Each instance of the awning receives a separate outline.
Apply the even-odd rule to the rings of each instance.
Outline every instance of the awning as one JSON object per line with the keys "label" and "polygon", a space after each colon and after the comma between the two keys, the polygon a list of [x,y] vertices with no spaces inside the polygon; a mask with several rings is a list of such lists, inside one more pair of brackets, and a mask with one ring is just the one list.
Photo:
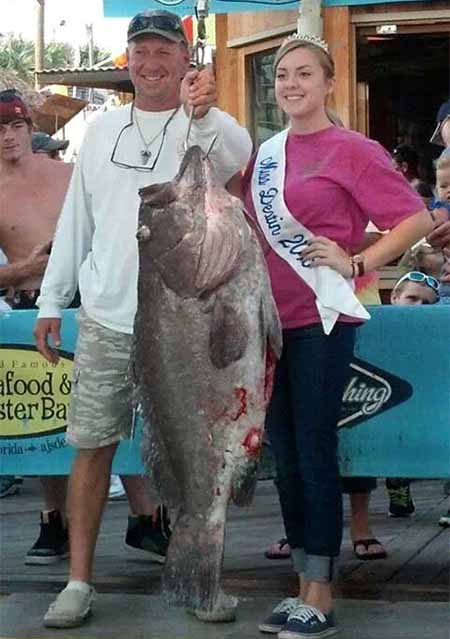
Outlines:
{"label": "awning", "polygon": [[41,105],[32,109],[33,119],[35,125],[38,130],[46,133],[52,135],[60,129],[88,104],[85,100],[77,99],[57,94],[52,94],[46,98],[45,102]]}
{"label": "awning", "polygon": [[133,88],[129,79],[128,70],[119,66],[94,69],[89,68],[67,69],[50,69],[37,73],[38,80],[41,86],[52,84],[56,84],[68,86],[76,86],[90,88],[107,89],[127,93],[133,93]]}
{"label": "awning", "polygon": [[[159,9],[163,8],[181,16],[195,15],[196,0],[168,0],[164,2],[160,0],[103,0],[103,11],[105,17],[125,17],[130,18],[139,12],[149,9]],[[209,12],[213,14],[262,11],[299,9],[300,0],[209,0]],[[323,0],[322,4],[324,7],[331,6],[344,6],[392,3],[397,2],[412,2],[416,0]],[[430,3],[434,0],[422,0],[426,3]]]}

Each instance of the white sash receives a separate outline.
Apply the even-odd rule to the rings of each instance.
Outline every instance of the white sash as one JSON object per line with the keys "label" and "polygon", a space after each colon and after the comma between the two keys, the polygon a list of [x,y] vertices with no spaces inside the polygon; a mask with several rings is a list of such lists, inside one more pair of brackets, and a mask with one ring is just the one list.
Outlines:
{"label": "white sash", "polygon": [[370,316],[353,292],[353,280],[344,278],[340,273],[328,266],[311,267],[310,261],[302,258],[301,251],[314,236],[309,230],[293,217],[284,201],[284,191],[286,160],[286,144],[289,130],[284,130],[261,145],[258,152],[252,178],[252,196],[259,224],[270,246],[306,283],[316,294],[316,304],[323,326],[325,334],[329,334],[341,313],[356,318],[369,320]]}

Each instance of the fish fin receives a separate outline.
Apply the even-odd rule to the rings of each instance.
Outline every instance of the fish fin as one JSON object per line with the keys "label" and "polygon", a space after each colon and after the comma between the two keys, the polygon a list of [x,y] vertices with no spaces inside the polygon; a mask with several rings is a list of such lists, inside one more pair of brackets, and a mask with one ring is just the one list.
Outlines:
{"label": "fish fin", "polygon": [[263,297],[260,311],[262,318],[262,325],[269,344],[277,360],[280,359],[282,350],[282,330],[279,315],[271,291],[272,290],[269,281],[266,288],[267,294]]}
{"label": "fish fin", "polygon": [[189,515],[181,511],[173,528],[169,548],[167,553],[163,577],[163,591],[168,602],[173,605],[184,606],[196,609],[213,610],[219,593],[219,587],[223,556],[225,514],[214,518],[214,523],[209,522],[207,517],[200,515]]}
{"label": "fish fin", "polygon": [[248,328],[244,319],[233,306],[225,303],[217,295],[212,313],[211,322],[209,344],[209,350],[210,358],[214,366],[219,369],[223,369],[232,363],[241,359],[245,352],[248,342]]}
{"label": "fish fin", "polygon": [[241,507],[250,505],[252,503],[256,489],[258,477],[258,459],[253,458],[249,459],[246,459],[244,463],[238,464],[232,477],[231,494],[231,498],[235,505]]}

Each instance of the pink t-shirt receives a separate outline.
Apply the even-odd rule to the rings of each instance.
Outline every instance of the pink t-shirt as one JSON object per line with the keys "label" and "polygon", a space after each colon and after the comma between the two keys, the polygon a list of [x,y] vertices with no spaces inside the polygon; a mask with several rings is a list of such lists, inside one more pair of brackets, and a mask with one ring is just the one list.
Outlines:
{"label": "pink t-shirt", "polygon": [[[416,194],[403,176],[394,170],[389,154],[376,142],[358,133],[333,126],[311,134],[300,135],[289,133],[287,144],[286,175],[284,195],[286,203],[293,216],[300,221],[315,235],[327,236],[350,253],[355,253],[361,244],[366,226],[370,219],[381,231],[391,229],[406,218],[424,209],[423,201]],[[320,322],[313,292],[285,261],[270,249],[266,255],[274,295],[284,328],[293,328]],[[243,182],[244,199],[247,211],[256,219],[251,193],[251,176],[254,160],[247,168]],[[361,321],[342,316],[342,321]]]}

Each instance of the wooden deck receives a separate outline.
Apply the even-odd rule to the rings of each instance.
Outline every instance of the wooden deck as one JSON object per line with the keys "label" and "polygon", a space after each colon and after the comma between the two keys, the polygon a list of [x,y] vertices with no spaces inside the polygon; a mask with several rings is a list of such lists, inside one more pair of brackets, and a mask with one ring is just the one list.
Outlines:
{"label": "wooden deck", "polygon": [[[348,500],[345,501],[346,519],[340,577],[336,586],[336,594],[342,598],[375,599],[390,601],[447,601],[449,597],[449,530],[438,527],[437,522],[449,505],[443,493],[442,481],[423,481],[412,484],[412,492],[417,508],[415,517],[403,520],[387,518],[387,500],[384,483],[380,481],[380,487],[373,495],[371,505],[371,519],[373,531],[383,542],[388,552],[388,559],[362,563],[354,557],[350,544],[348,524]],[[288,561],[270,561],[264,558],[263,553],[267,546],[281,536],[282,527],[277,496],[272,481],[261,481],[254,504],[247,509],[230,508],[224,571],[225,586],[230,590],[242,594],[281,596],[295,590],[295,580]],[[22,494],[0,500],[0,557],[1,563],[0,594],[20,592],[56,592],[64,585],[67,575],[67,562],[48,567],[24,566],[24,554],[36,539],[41,500],[38,480],[26,478]],[[124,546],[123,541],[126,528],[127,502],[109,502],[105,514],[96,555],[95,584],[99,592],[157,593],[160,586],[160,567],[148,561],[143,553],[135,554]]]}

